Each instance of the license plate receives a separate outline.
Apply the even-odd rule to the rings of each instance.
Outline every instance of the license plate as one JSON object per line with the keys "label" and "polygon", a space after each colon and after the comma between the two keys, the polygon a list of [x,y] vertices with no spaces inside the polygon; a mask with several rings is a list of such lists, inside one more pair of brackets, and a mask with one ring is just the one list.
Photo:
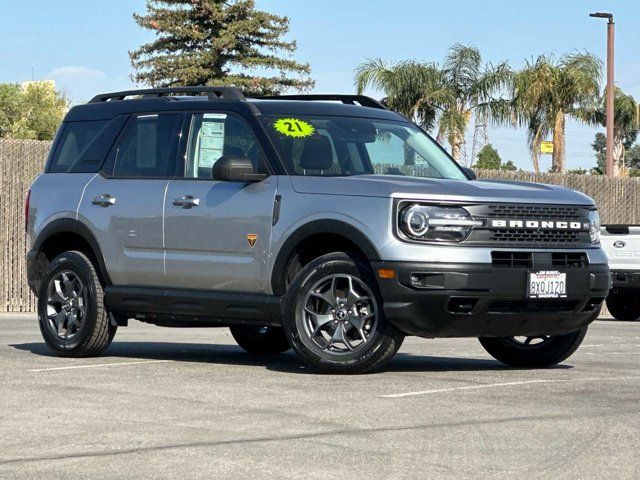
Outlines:
{"label": "license plate", "polygon": [[541,271],[537,272],[529,272],[528,293],[529,298],[559,298],[566,297],[567,282],[566,281],[566,273],[561,273],[557,271]]}

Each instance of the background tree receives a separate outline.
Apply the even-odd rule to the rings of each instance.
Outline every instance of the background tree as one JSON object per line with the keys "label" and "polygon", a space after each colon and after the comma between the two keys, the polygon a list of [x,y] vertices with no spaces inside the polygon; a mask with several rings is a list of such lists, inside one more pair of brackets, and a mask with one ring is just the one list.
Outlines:
{"label": "background tree", "polygon": [[478,159],[476,165],[475,163],[475,168],[482,169],[495,170],[499,170],[502,162],[497,150],[493,148],[491,144],[486,144],[481,150],[478,155]]}
{"label": "background tree", "polygon": [[498,151],[490,144],[486,144],[480,151],[478,155],[478,159],[474,167],[478,169],[513,171],[518,170],[515,164],[510,160],[504,163],[503,163]]}
{"label": "background tree", "polygon": [[389,65],[381,60],[371,60],[358,66],[355,73],[355,85],[359,94],[369,87],[384,92],[388,107],[415,119],[428,129],[437,128],[437,138],[440,144],[445,137],[451,148],[451,154],[456,161],[460,160],[462,146],[467,128],[475,111],[482,115],[491,115],[494,109],[498,109],[502,102],[497,96],[506,87],[510,84],[512,73],[505,61],[495,65],[483,65],[481,55],[478,48],[457,44],[451,48],[442,65],[409,61]]}
{"label": "background tree", "polygon": [[53,82],[41,81],[43,82],[28,82],[22,85],[16,84],[0,84],[0,138],[51,140],[68,109],[68,102],[62,94],[56,91]]}
{"label": "background tree", "polygon": [[[626,150],[632,147],[637,138],[640,118],[639,117],[639,107],[634,98],[630,95],[625,94],[621,89],[616,88],[614,99],[614,122],[613,151],[614,162],[612,175],[617,176],[629,166],[626,163]],[[599,124],[606,128],[606,110],[604,94],[596,103],[593,107],[583,109],[581,115],[585,120],[591,123]],[[599,160],[603,160],[602,165],[598,164],[604,169],[604,159],[606,151],[606,137],[600,133],[596,135],[596,142],[605,141],[604,145],[598,144],[598,146],[601,150]]]}
{"label": "background tree", "polygon": [[629,171],[634,170],[640,171],[640,144],[637,144],[627,149],[625,156],[625,163],[629,170]]}
{"label": "background tree", "polygon": [[604,133],[599,132],[596,133],[594,141],[591,145],[596,154],[596,166],[591,169],[591,173],[597,175],[604,175],[605,171],[606,153],[606,137]]}
{"label": "background tree", "polygon": [[565,130],[566,116],[569,115],[579,120],[586,121],[582,111],[593,103],[594,98],[598,97],[602,66],[601,61],[589,53],[564,54],[557,62],[552,55],[541,55],[534,61],[528,61],[522,70],[515,75],[513,84],[512,101],[512,114],[517,124],[527,128],[530,147],[535,168],[539,168],[537,164],[540,143],[548,132],[553,132],[554,150],[552,160],[552,172],[566,172],[565,149]]}
{"label": "background tree", "polygon": [[136,82],[148,84],[154,87],[184,86],[227,85],[239,87],[248,95],[270,95],[280,93],[287,89],[302,90],[312,88],[314,83],[309,77],[311,66],[294,61],[291,57],[296,49],[296,42],[283,40],[289,29],[289,19],[256,9],[254,0],[147,0],[147,15],[134,14],[135,21],[142,27],[156,32],[156,39],[129,53],[132,65],[137,72],[131,77]]}
{"label": "background tree", "polygon": [[517,171],[518,169],[516,165],[510,160],[509,160],[505,163],[501,164],[500,169],[504,171]]}
{"label": "background tree", "polygon": [[412,61],[405,61],[394,64],[388,63],[381,59],[373,59],[358,65],[355,74],[356,89],[360,95],[369,87],[381,90],[385,96],[382,101],[389,108],[413,120],[427,131],[434,128],[439,106],[449,100],[450,93],[444,86],[444,80],[442,73],[437,64]]}

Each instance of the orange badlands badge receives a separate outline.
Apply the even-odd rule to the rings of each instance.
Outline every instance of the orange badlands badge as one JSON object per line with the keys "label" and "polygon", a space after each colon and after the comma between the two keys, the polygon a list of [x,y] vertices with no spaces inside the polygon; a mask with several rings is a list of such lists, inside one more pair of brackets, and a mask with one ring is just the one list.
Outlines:
{"label": "orange badlands badge", "polygon": [[246,237],[250,247],[254,247],[258,239],[258,235],[256,234],[247,234]]}

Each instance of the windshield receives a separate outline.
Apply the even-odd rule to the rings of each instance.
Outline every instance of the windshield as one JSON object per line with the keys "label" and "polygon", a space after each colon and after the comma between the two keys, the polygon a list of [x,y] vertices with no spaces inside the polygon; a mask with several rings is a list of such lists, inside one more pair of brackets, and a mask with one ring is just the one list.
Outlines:
{"label": "windshield", "polygon": [[290,175],[305,176],[345,176],[370,174],[411,176],[462,180],[467,178],[454,161],[427,135],[411,123],[389,121],[366,118],[327,116],[298,116],[294,118],[282,116],[264,116],[262,121]]}

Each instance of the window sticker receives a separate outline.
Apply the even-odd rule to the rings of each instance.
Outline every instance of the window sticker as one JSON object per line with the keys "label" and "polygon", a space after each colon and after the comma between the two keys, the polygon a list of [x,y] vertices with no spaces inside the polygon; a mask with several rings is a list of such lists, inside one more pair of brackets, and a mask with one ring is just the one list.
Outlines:
{"label": "window sticker", "polygon": [[198,140],[198,150],[199,157],[198,167],[204,167],[211,168],[217,160],[223,155],[224,147],[226,114],[205,114],[203,118],[200,133]]}
{"label": "window sticker", "polygon": [[309,123],[303,120],[292,118],[283,118],[276,121],[274,125],[275,130],[284,135],[296,138],[307,137],[313,135],[316,129]]}

